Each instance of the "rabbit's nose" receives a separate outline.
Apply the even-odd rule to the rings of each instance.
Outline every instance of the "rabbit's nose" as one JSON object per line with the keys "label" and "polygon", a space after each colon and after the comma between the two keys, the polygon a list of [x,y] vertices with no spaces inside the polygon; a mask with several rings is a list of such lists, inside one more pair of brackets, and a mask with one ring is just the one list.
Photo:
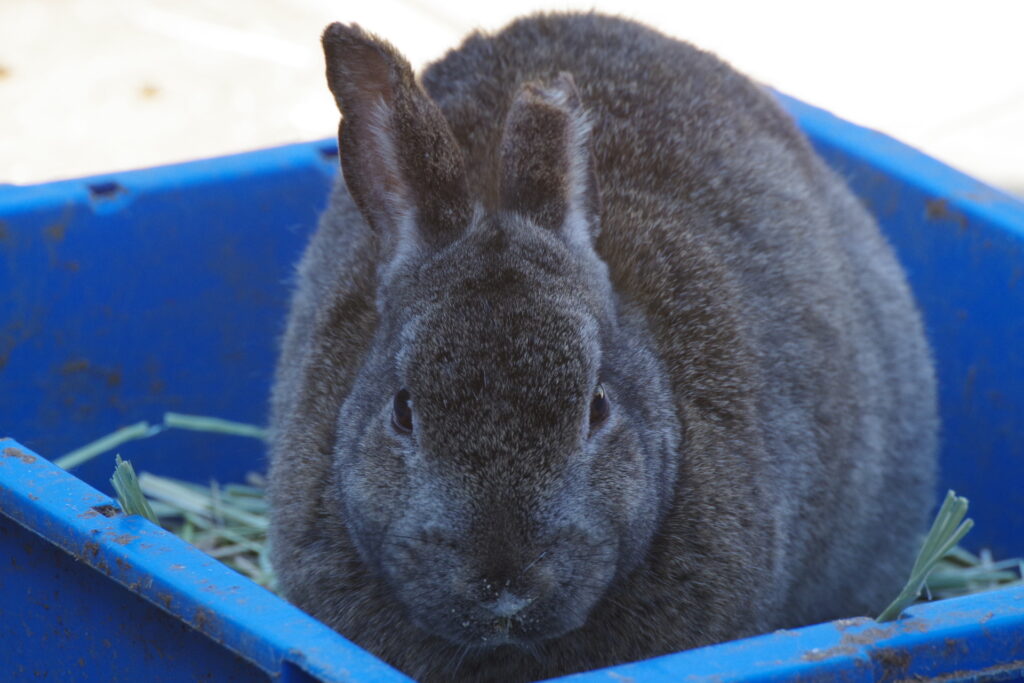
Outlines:
{"label": "rabbit's nose", "polygon": [[506,618],[511,617],[520,612],[532,603],[535,599],[528,597],[522,597],[506,589],[501,591],[497,599],[481,605],[487,610],[498,617]]}

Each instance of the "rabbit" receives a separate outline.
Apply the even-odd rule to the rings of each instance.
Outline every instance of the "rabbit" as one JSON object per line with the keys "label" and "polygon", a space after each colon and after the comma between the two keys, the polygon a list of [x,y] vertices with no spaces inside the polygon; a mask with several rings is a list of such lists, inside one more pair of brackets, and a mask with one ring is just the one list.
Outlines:
{"label": "rabbit", "polygon": [[523,17],[496,34],[476,33],[417,77],[397,49],[355,25],[331,24],[322,35],[328,82],[342,116],[339,132],[341,176],[301,261],[272,394],[269,484],[271,560],[286,599],[419,681],[527,681],[626,662],[773,630],[876,612],[900,589],[933,502],[938,425],[934,371],[921,320],[901,268],[872,218],[820,158],[768,92],[711,55],[631,21],[595,13]]}

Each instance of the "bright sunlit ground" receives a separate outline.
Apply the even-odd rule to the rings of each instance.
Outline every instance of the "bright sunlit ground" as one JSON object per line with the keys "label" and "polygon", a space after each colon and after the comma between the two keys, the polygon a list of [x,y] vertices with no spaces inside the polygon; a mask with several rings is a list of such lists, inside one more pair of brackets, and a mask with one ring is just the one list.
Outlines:
{"label": "bright sunlit ground", "polygon": [[0,182],[29,183],[204,157],[333,135],[338,116],[324,83],[318,33],[330,20],[354,21],[394,42],[417,66],[438,57],[474,28],[497,29],[512,18],[535,9],[596,8],[643,20],[661,30],[715,52],[755,78],[858,123],[882,130],[990,183],[1024,195],[1024,2],[984,0],[971,2],[867,0],[839,3],[820,0],[661,2],[647,0],[543,3],[532,0],[492,3],[463,0],[377,0],[359,3],[321,0],[254,0],[248,3],[207,0],[3,0],[0,13]]}

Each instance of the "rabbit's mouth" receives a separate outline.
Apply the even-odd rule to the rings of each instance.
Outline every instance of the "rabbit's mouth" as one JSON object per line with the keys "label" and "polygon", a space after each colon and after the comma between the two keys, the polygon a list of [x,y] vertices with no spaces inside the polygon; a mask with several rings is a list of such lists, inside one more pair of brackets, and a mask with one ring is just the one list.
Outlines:
{"label": "rabbit's mouth", "polygon": [[566,619],[550,610],[539,610],[535,613],[529,610],[507,617],[495,616],[479,609],[474,609],[472,614],[464,618],[447,619],[440,623],[420,623],[420,627],[456,645],[471,647],[475,650],[489,650],[504,646],[509,646],[532,652],[538,643],[558,637],[581,626],[583,622]]}
{"label": "rabbit's mouth", "polygon": [[562,636],[583,626],[604,591],[590,591],[594,584],[587,584],[587,591],[576,583],[565,583],[544,592],[526,590],[518,593],[505,589],[499,591],[489,599],[477,600],[436,595],[437,600],[424,601],[431,591],[418,592],[416,604],[407,604],[412,621],[421,629],[456,645],[469,647],[475,650],[490,650],[504,645],[532,652],[540,643]]}
{"label": "rabbit's mouth", "polygon": [[611,584],[617,567],[617,544],[613,536],[600,527],[562,524],[538,540],[525,536],[514,538],[514,525],[498,525],[489,517],[475,533],[446,534],[444,528],[419,526],[418,531],[401,528],[388,534],[382,546],[382,568],[395,597],[404,607],[407,616],[418,629],[459,646],[488,649],[509,645],[527,649],[582,627]]}
{"label": "rabbit's mouth", "polygon": [[545,552],[523,554],[530,561],[522,563],[472,560],[454,548],[423,544],[396,537],[387,547],[386,571],[396,598],[404,605],[407,616],[419,629],[459,646],[488,649],[509,645],[527,649],[582,627],[610,584],[615,567],[613,545],[601,544],[583,549],[565,543],[551,544]]}

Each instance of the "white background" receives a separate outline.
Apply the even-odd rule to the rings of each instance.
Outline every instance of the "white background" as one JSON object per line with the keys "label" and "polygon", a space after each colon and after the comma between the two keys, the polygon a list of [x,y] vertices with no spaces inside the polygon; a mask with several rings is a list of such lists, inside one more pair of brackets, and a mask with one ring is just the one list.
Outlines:
{"label": "white background", "polygon": [[0,182],[26,183],[153,165],[330,136],[336,131],[337,112],[324,84],[318,34],[330,20],[354,21],[390,40],[417,66],[440,56],[473,28],[496,29],[514,17],[536,9],[589,8],[630,16],[716,53],[755,78],[858,123],[882,130],[993,184],[1024,194],[1024,0],[920,1],[705,1],[655,2],[650,0],[544,3],[528,0],[493,3],[464,0],[250,0],[0,0]]}

